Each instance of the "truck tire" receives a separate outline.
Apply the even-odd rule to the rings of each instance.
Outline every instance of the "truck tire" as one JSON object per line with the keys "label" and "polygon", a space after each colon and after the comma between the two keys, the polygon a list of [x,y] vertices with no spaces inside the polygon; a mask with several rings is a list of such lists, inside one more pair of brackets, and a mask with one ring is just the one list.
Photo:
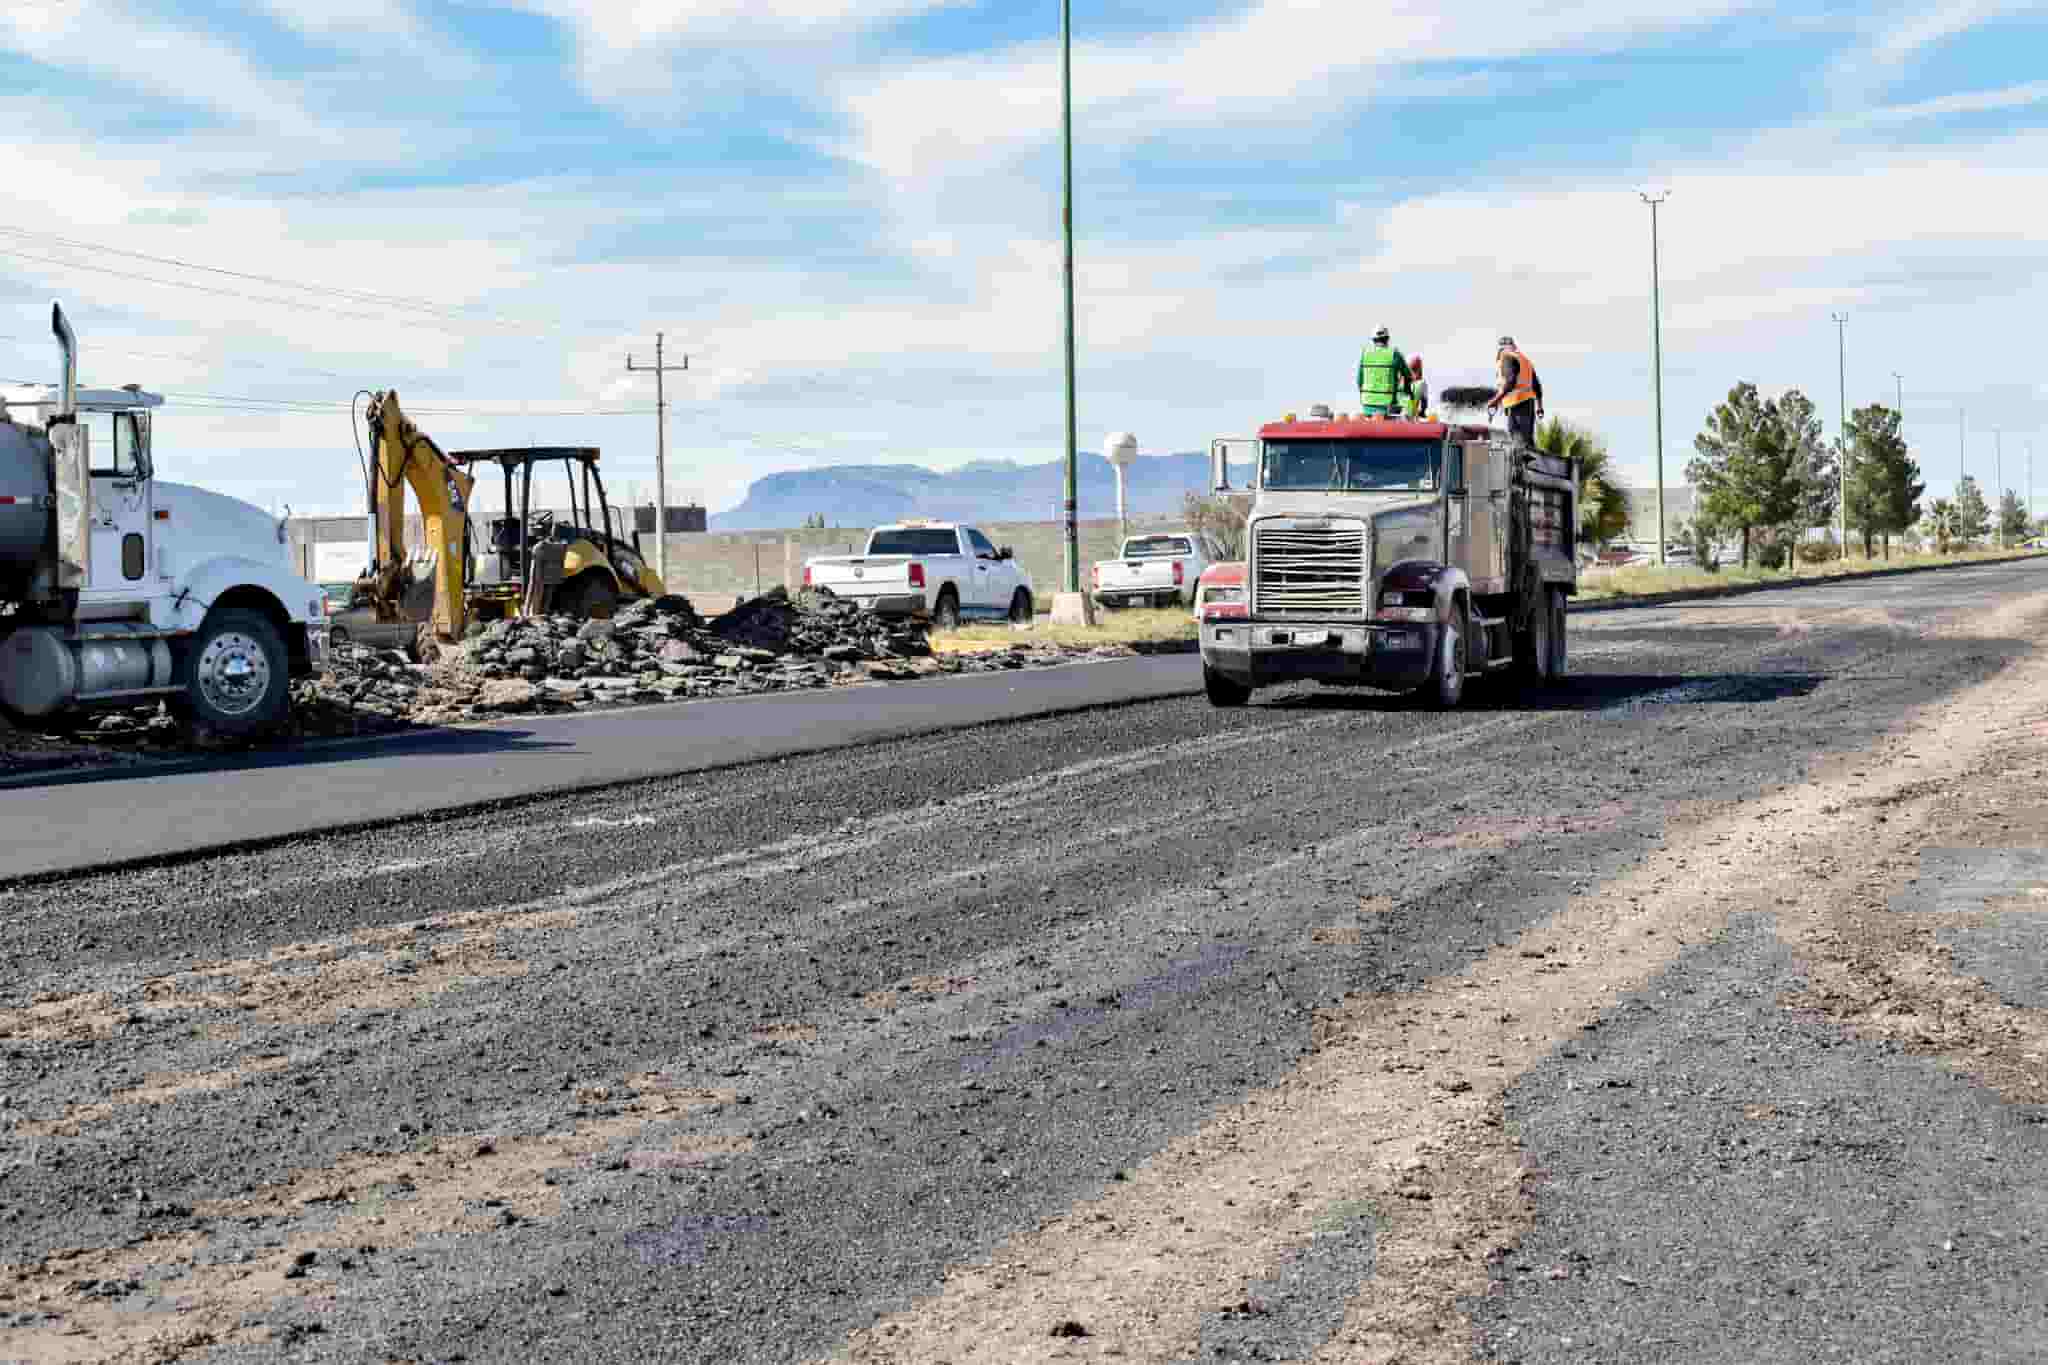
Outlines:
{"label": "truck tire", "polygon": [[1219,708],[1233,708],[1245,706],[1251,698],[1252,688],[1236,681],[1205,664],[1203,670],[1205,693],[1212,706]]}
{"label": "truck tire", "polygon": [[1468,620],[1454,618],[1443,626],[1430,679],[1416,694],[1432,709],[1443,710],[1455,709],[1463,699],[1468,659]]}
{"label": "truck tire", "polygon": [[1568,599],[1562,590],[1553,590],[1550,595],[1550,647],[1548,677],[1553,684],[1561,684],[1568,675],[1567,623]]}
{"label": "truck tire", "polygon": [[179,660],[178,681],[184,690],[174,698],[173,709],[197,738],[244,739],[257,737],[283,724],[290,704],[289,654],[275,626],[263,613],[243,607],[210,612]]}
{"label": "truck tire", "polygon": [[1012,624],[1030,624],[1034,618],[1034,610],[1031,595],[1028,590],[1020,587],[1014,593],[1009,607],[1008,618]]}
{"label": "truck tire", "polygon": [[1524,683],[1536,687],[1546,686],[1551,680],[1551,667],[1557,657],[1553,639],[1556,615],[1549,594],[1545,593],[1530,614],[1530,629],[1517,633],[1515,639],[1515,672]]}
{"label": "truck tire", "polygon": [[954,589],[948,587],[941,590],[933,608],[933,624],[935,628],[945,630],[958,629],[961,621],[959,602]]}

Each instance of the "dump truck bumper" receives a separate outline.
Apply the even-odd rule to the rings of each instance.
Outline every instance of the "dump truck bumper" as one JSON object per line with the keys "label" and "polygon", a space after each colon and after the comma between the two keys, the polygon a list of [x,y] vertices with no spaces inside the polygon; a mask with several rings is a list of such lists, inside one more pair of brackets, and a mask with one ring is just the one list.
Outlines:
{"label": "dump truck bumper", "polygon": [[1300,680],[1401,691],[1418,687],[1429,679],[1441,627],[1435,624],[1380,625],[1350,622],[1323,626],[1242,621],[1205,621],[1201,634],[1201,650],[1205,666],[1240,684],[1259,687]]}

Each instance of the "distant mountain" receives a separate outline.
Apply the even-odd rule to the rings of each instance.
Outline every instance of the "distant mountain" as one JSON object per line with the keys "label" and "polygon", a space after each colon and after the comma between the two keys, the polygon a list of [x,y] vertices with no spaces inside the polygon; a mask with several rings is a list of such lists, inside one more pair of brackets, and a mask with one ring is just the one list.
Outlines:
{"label": "distant mountain", "polygon": [[[1059,461],[1027,465],[1009,461],[979,460],[945,473],[914,465],[843,465],[773,474],[754,481],[740,505],[709,519],[713,531],[773,529],[801,526],[808,517],[822,513],[833,526],[864,527],[914,517],[975,522],[1058,520],[1064,495],[1064,467]],[[1178,511],[1187,491],[1205,492],[1209,485],[1208,455],[1200,451],[1138,458],[1126,472],[1126,509],[1130,516],[1169,516]],[[1114,517],[1116,492],[1113,467],[1099,455],[1083,453],[1077,466],[1078,496],[1083,518]]]}

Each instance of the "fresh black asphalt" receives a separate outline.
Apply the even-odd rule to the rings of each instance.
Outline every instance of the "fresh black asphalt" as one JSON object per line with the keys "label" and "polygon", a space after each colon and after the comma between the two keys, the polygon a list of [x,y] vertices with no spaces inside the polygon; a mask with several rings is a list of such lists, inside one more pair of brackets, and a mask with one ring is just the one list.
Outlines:
{"label": "fresh black asphalt", "polygon": [[[159,1073],[214,1073],[281,1056],[286,1067],[14,1145],[0,1193],[4,1262],[191,1231],[211,1258],[261,1254],[281,1227],[205,1214],[206,1201],[457,1134],[542,1135],[617,1112],[592,1094],[644,1073],[739,1096],[559,1174],[561,1213],[309,1272],[334,1299],[249,1313],[272,1337],[216,1348],[220,1358],[360,1359],[798,1361],[939,1286],[943,1271],[1062,1211],[1303,1057],[1313,1011],[1353,991],[1399,991],[1462,966],[1644,858],[1691,802],[1735,800],[1780,786],[2017,659],[2033,642],[1930,634],[1927,625],[2048,588],[2048,574],[2019,565],[1784,594],[1805,627],[1757,623],[1771,596],[1609,614],[1574,629],[1574,683],[1542,697],[1489,687],[1448,716],[1368,694],[1296,689],[1226,712],[1190,695],[1187,658],[1050,670],[992,684],[1070,689],[1063,705],[943,683],[522,725],[524,749],[355,753],[301,764],[8,792],[9,875],[159,853],[175,827],[214,839],[235,811],[280,843],[0,888],[0,1008],[95,991],[118,1023],[103,1037],[0,1040],[6,1123],[46,1121]],[[1572,1213],[1531,1233],[1529,1266],[1573,1265],[1584,1227],[1668,1226],[1695,1269],[1587,1278],[1584,1301],[1501,1293],[1474,1313],[1497,1355],[1534,1359],[1639,1359],[1645,1343],[1670,1343],[1669,1359],[1892,1358],[1949,1330],[1970,1359],[2039,1339],[2026,1257],[1969,1263],[1991,1294],[1880,1215],[1882,1199],[1915,1201],[1919,1225],[1954,1224],[1994,1193],[2013,1208],[2001,1229],[2040,1242],[2031,1183],[1980,1179],[2037,1157],[2027,1116],[1964,1094],[1964,1082],[1876,1058],[1769,1014],[1773,975],[1790,970],[1765,939],[1736,934],[1624,1008],[1593,1058],[1548,1062],[1516,1092],[1514,1117]],[[221,1007],[152,1013],[152,981],[310,940],[336,944],[429,918],[521,908],[573,912],[574,926],[510,935],[492,950],[508,968],[411,1001],[383,994],[330,1019]],[[1202,1359],[1297,1358],[1335,1326],[1330,1302],[1373,1272],[1364,1219],[1247,1290],[1278,1311],[1208,1313]],[[1787,1165],[1805,1135],[1773,1131],[1770,1160],[1737,1162],[1724,1101],[1766,1082],[1834,1120],[1813,1159]],[[606,787],[323,834],[316,820],[379,821],[402,807],[597,781]],[[625,1150],[719,1139],[731,1154],[680,1169],[633,1167]],[[109,1290],[133,1314],[168,1313],[189,1267]],[[1878,1255],[1897,1290],[1883,1311],[1833,1312]],[[49,1307],[0,1301],[0,1359],[10,1330],[48,1322]],[[447,924],[407,952],[402,972],[430,972]],[[1884,1137],[1939,1110],[1950,1132]],[[1741,1310],[1747,1326],[1716,1339],[1711,1315]],[[1318,938],[1329,924],[1364,926],[1356,942]]]}

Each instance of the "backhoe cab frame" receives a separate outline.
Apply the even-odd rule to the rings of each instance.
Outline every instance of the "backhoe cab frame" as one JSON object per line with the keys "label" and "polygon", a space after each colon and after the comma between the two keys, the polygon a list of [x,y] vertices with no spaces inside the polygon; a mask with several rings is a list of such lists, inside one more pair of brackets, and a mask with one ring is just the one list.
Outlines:
{"label": "backhoe cab frame", "polygon": [[[470,590],[471,604],[480,619],[565,612],[580,616],[609,617],[617,600],[651,593],[636,527],[627,540],[614,533],[614,514],[599,469],[600,450],[592,447],[527,447],[455,452],[450,458],[467,472],[486,464],[497,464],[503,475],[503,515],[486,523],[488,535],[479,573]],[[557,523],[549,511],[533,508],[535,469],[560,463],[569,494],[569,522]]]}

